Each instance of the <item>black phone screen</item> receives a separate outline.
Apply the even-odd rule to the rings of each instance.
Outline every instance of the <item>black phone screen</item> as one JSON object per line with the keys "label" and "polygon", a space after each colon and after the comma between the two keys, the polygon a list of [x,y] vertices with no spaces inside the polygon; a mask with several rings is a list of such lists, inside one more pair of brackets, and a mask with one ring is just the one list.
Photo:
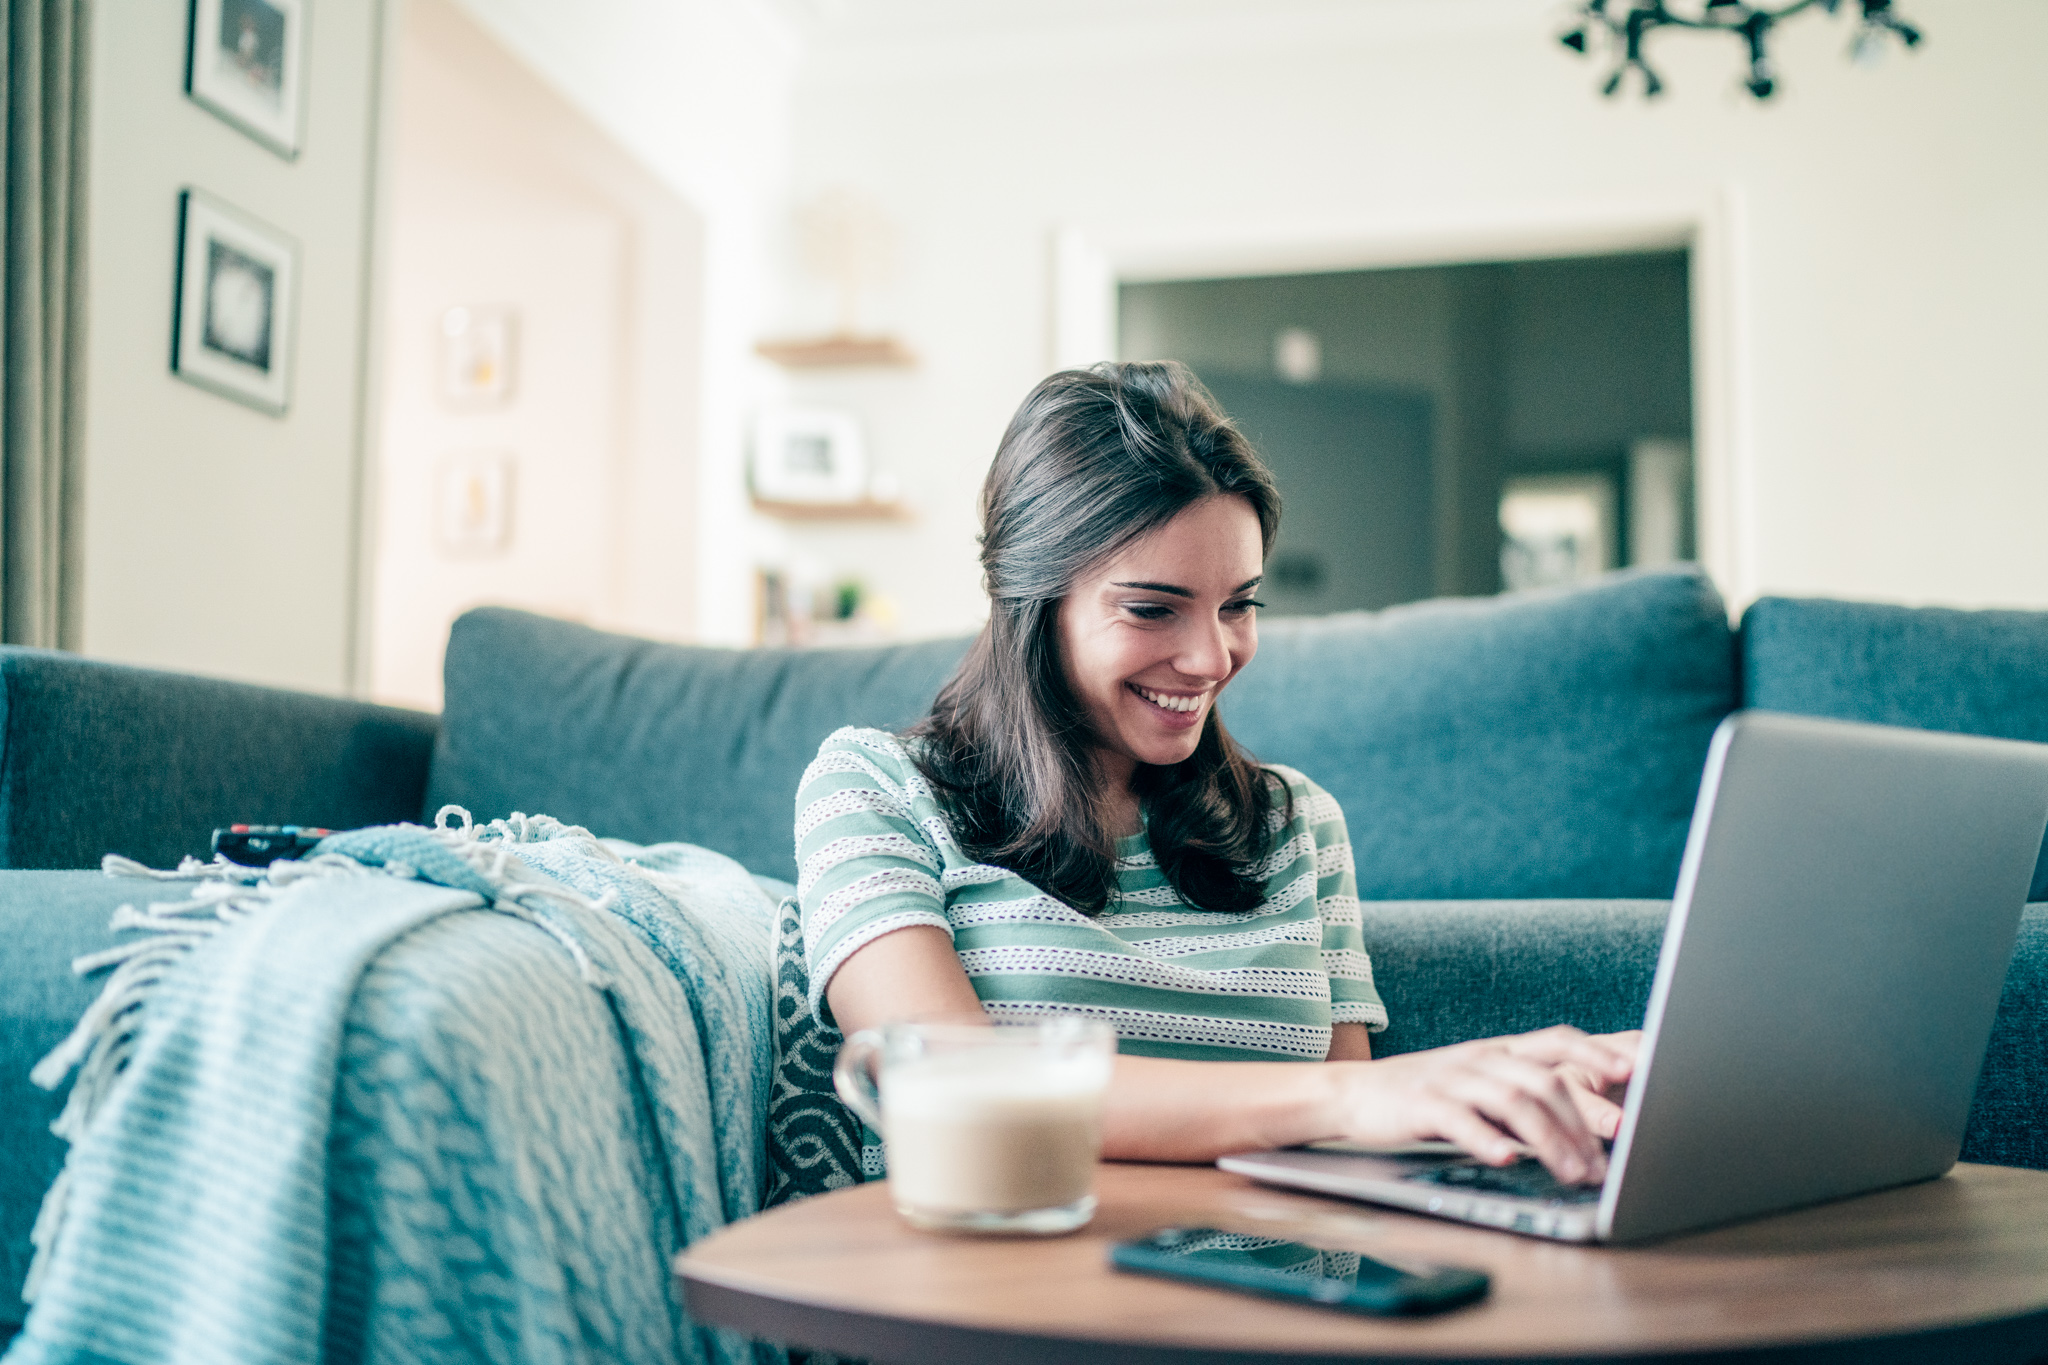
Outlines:
{"label": "black phone screen", "polygon": [[1414,1313],[1438,1311],[1476,1300],[1486,1294],[1490,1280],[1484,1272],[1465,1268],[1381,1260],[1353,1251],[1205,1227],[1167,1228],[1111,1248],[1111,1262],[1121,1269],[1209,1283],[1253,1293],[1301,1300],[1367,1313]]}

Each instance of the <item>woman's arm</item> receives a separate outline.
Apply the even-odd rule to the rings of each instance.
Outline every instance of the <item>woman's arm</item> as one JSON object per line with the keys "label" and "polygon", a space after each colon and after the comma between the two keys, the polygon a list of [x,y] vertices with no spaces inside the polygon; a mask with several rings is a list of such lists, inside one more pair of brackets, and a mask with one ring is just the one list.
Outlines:
{"label": "woman's arm", "polygon": [[1331,1046],[1326,1061],[1370,1061],[1373,1057],[1369,1030],[1366,1025],[1353,1023],[1341,1023],[1333,1026]]}
{"label": "woman's arm", "polygon": [[[1203,1162],[1229,1152],[1337,1138],[1382,1147],[1442,1137],[1497,1165],[1531,1151],[1563,1181],[1597,1180],[1604,1175],[1604,1154],[1571,1083],[1578,1074],[1609,1086],[1627,1079],[1635,1050],[1628,1034],[1599,1039],[1565,1027],[1372,1061],[1360,1025],[1338,1025],[1328,1064],[1208,1062],[1119,1056],[1108,1102],[1104,1155],[1113,1159]],[[945,930],[915,925],[885,934],[854,952],[835,972],[826,990],[832,1013],[847,1033],[901,1019],[986,1018]]]}

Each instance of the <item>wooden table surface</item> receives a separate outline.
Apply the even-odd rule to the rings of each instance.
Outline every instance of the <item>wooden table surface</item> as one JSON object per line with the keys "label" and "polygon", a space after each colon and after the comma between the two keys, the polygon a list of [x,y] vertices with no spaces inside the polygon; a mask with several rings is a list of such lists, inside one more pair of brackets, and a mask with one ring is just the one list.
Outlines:
{"label": "wooden table surface", "polygon": [[[895,1217],[881,1182],[822,1195],[740,1222],[700,1242],[677,1260],[689,1310],[695,1319],[782,1342],[891,1362],[1211,1362],[1653,1360],[2022,1362],[2048,1358],[2048,1173],[1964,1164],[1940,1180],[1639,1247],[1607,1248],[1559,1244],[1261,1186],[1211,1168],[1107,1163],[1100,1170],[1098,1216],[1081,1232],[1057,1239],[981,1238],[916,1232]],[[1473,1307],[1419,1320],[1374,1319],[1110,1270],[1106,1245],[1173,1224],[1207,1225],[1383,1255],[1481,1267],[1494,1277],[1490,1298]]]}

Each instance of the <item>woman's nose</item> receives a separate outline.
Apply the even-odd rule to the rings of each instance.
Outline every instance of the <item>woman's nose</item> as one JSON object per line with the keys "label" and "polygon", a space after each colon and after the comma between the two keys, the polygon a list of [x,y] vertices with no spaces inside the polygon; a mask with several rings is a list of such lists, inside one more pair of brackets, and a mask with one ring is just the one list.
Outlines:
{"label": "woman's nose", "polygon": [[1185,675],[1210,681],[1219,680],[1229,675],[1233,666],[1229,639],[1221,623],[1210,621],[1194,628],[1174,666]]}

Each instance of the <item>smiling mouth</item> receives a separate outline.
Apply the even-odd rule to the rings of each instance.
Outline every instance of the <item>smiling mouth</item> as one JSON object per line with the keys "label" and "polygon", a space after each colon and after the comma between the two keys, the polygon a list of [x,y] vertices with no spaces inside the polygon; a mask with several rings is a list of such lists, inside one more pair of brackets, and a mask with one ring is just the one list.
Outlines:
{"label": "smiling mouth", "polygon": [[1154,691],[1135,684],[1126,684],[1141,698],[1160,708],[1175,713],[1188,714],[1200,711],[1207,694],[1179,695]]}

